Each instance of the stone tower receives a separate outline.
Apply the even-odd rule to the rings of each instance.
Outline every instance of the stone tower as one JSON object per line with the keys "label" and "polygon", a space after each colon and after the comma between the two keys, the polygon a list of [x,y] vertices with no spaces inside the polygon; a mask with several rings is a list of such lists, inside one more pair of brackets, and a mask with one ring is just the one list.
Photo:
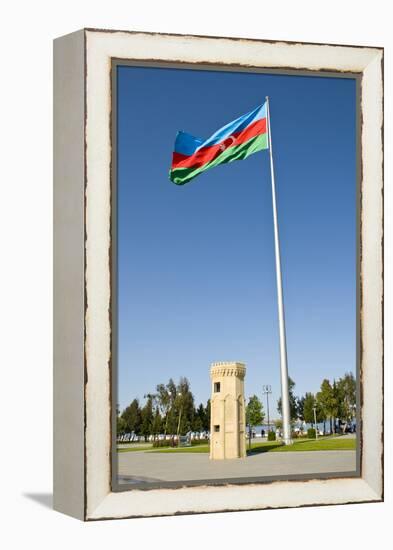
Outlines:
{"label": "stone tower", "polygon": [[239,458],[246,457],[245,422],[244,380],[246,369],[245,364],[237,362],[218,362],[212,364],[210,370],[210,374],[212,386],[211,405],[211,422],[210,459],[223,459]]}

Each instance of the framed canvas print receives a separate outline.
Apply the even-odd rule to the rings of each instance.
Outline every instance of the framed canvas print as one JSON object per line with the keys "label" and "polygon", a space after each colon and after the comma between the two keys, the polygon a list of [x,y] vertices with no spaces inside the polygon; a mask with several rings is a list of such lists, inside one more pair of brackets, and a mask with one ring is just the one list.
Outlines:
{"label": "framed canvas print", "polygon": [[54,272],[55,278],[54,349],[54,509],[85,520],[381,501],[383,489],[383,48],[84,29],[54,41]]}

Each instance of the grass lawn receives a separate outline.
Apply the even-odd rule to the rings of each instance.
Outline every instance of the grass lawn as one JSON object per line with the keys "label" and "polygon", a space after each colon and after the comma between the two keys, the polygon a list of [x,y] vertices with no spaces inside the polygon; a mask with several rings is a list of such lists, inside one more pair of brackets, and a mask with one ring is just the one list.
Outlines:
{"label": "grass lawn", "polygon": [[191,447],[187,447],[173,448],[169,447],[157,448],[151,451],[151,452],[156,453],[208,453],[209,451],[209,445],[207,444],[205,445],[196,445]]}
{"label": "grass lawn", "polygon": [[121,453],[126,452],[147,451],[152,449],[152,445],[150,444],[146,444],[148,445],[141,445],[133,447],[124,447],[126,448],[119,447],[117,448],[117,452]]}
{"label": "grass lawn", "polygon": [[343,438],[339,437],[331,437],[319,438],[318,440],[312,439],[302,439],[294,441],[293,445],[288,446],[282,445],[276,441],[260,443],[253,443],[251,449],[250,454],[268,452],[286,452],[309,451],[349,450],[356,450],[356,438]]}
{"label": "grass lawn", "polygon": [[[307,439],[295,440],[293,445],[285,446],[276,441],[269,442],[253,443],[251,450],[247,450],[247,454],[254,454],[268,452],[286,452],[309,451],[350,450],[356,450],[356,438],[343,438],[338,436],[334,437],[322,437],[317,440],[313,439]],[[209,445],[198,445],[198,446],[178,448],[164,448],[151,450],[150,452],[161,453],[209,453]]]}
{"label": "grass lawn", "polygon": [[153,448],[152,444],[147,443],[146,445],[134,445],[136,446],[122,448],[118,446],[117,451],[122,453],[127,452],[134,452],[138,451],[151,452],[189,452],[198,453],[209,452],[209,445],[207,444],[195,445],[191,447],[171,448],[173,447]]}

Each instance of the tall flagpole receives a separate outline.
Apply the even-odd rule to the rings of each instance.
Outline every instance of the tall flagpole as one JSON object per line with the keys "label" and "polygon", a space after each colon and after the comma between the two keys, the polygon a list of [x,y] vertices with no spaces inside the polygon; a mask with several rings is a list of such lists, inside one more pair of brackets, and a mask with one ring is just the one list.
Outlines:
{"label": "tall flagpole", "polygon": [[273,213],[275,245],[276,274],[278,305],[279,328],[280,350],[281,381],[283,433],[283,441],[286,446],[292,443],[291,436],[289,392],[287,360],[285,324],[283,298],[281,269],[280,250],[276,198],[274,170],[273,156],[271,134],[270,120],[269,97],[266,96],[267,115],[268,127],[268,143],[270,155]]}

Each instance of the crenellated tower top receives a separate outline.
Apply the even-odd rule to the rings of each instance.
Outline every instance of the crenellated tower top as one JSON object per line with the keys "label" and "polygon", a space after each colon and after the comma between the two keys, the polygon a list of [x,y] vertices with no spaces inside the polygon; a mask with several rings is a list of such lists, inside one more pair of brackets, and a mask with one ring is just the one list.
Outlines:
{"label": "crenellated tower top", "polygon": [[214,378],[218,376],[234,376],[239,378],[243,380],[245,376],[246,370],[246,365],[241,362],[235,362],[225,361],[223,362],[215,362],[211,364],[210,371],[210,377]]}

